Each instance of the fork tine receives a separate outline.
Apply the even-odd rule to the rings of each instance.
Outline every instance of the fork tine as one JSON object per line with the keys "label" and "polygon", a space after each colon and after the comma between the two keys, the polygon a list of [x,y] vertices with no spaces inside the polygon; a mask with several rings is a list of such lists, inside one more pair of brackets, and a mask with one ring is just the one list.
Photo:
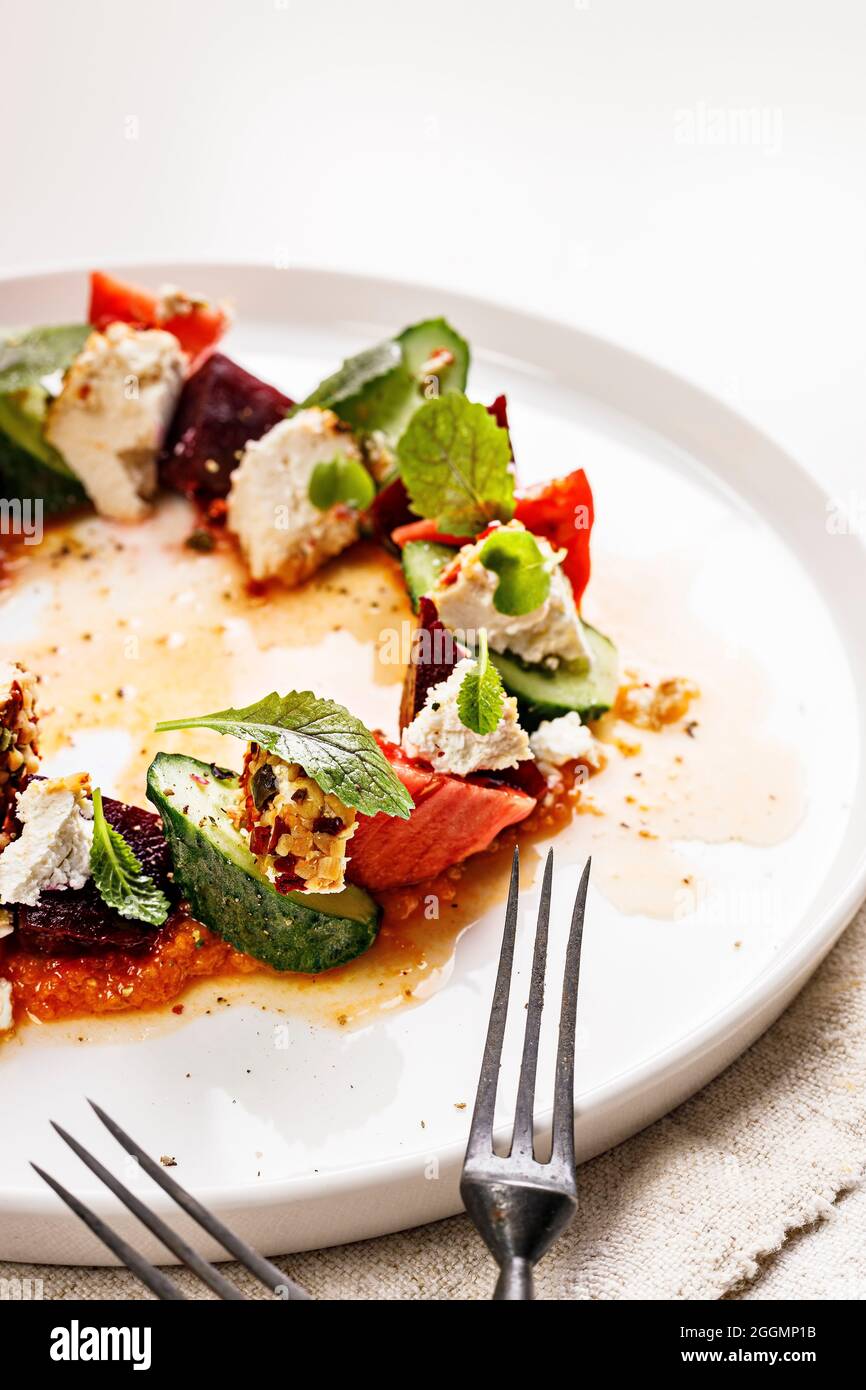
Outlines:
{"label": "fork tine", "polygon": [[518,1087],[514,1128],[511,1151],[515,1156],[534,1156],[533,1130],[535,1091],[540,1029],[544,998],[553,859],[553,850],[549,849],[542,884],[538,914],[522,1060]]}
{"label": "fork tine", "polygon": [[35,1163],[30,1163],[32,1167],[78,1217],[121,1261],[133,1274],[161,1300],[172,1301],[186,1301],[186,1296],[175,1283],[142,1256],[109,1226],[50,1175]]}
{"label": "fork tine", "polygon": [[552,1130],[553,1137],[551,1159],[563,1163],[570,1171],[575,1167],[574,1133],[574,1082],[576,1018],[585,909],[592,858],[588,858],[577,891],[566,955],[557,1055]]}
{"label": "fork tine", "polygon": [[467,1148],[467,1159],[483,1149],[492,1150],[492,1132],[502,1048],[506,1024],[518,910],[519,872],[519,848],[515,845],[498,969],[479,1081]]}
{"label": "fork tine", "polygon": [[59,1125],[52,1121],[52,1126],[58,1134],[85,1164],[169,1250],[198,1275],[212,1291],[225,1301],[246,1301],[246,1296],[232,1283],[198,1254],[188,1243],[179,1236],[158,1216],[154,1213],[79,1142]]}
{"label": "fork tine", "polygon": [[310,1300],[310,1294],[238,1237],[221,1221],[173,1179],[94,1101],[88,1100],[89,1104],[105,1126],[126,1151],[136,1158],[144,1170],[184,1210],[231,1254],[272,1291],[284,1290],[288,1300]]}

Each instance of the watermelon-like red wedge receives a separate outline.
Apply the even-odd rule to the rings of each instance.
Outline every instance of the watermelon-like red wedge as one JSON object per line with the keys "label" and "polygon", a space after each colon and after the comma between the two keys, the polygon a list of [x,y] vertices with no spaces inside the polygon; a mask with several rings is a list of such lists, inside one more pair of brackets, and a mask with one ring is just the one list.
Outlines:
{"label": "watermelon-like red wedge", "polygon": [[487,848],[502,830],[524,819],[535,808],[535,798],[511,786],[486,784],[484,780],[468,780],[437,772],[419,760],[409,759],[399,747],[379,737],[379,743],[393,770],[412,795],[415,805],[407,821],[381,814],[370,817],[359,817],[357,829],[349,844],[348,879],[374,892],[423,881]]}
{"label": "watermelon-like red wedge", "polygon": [[98,270],[91,273],[88,320],[97,330],[103,330],[112,322],[122,321],[144,328],[161,328],[177,337],[181,347],[194,362],[213,347],[228,327],[229,319],[224,308],[203,301],[197,302],[186,312],[161,317],[157,295]]}

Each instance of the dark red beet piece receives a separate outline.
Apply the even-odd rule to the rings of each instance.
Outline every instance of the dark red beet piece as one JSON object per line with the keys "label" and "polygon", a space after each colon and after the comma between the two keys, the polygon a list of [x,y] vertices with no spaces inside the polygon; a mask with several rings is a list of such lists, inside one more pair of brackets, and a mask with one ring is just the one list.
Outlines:
{"label": "dark red beet piece", "polygon": [[401,478],[397,477],[383,487],[374,499],[369,508],[368,515],[375,538],[384,543],[390,545],[391,533],[400,526],[408,524],[419,519],[410,511],[407,491]]}
{"label": "dark red beet piece", "polygon": [[509,427],[507,412],[507,397],[503,394],[497,397],[487,408],[488,413],[494,418],[498,426],[508,431]]}
{"label": "dark red beet piece", "polygon": [[511,441],[510,430],[507,411],[507,400],[504,394],[497,397],[487,408],[488,413],[493,417],[500,428],[505,429],[509,436],[509,446],[511,450],[511,456],[512,464],[514,460],[513,446]]}
{"label": "dark red beet piece", "polygon": [[229,490],[231,473],[237,465],[240,452],[249,440],[259,438],[283,418],[293,403],[286,395],[247,372],[223,354],[213,352],[185,383],[160,460],[160,474],[165,484],[201,501],[225,497]]}
{"label": "dark red beet piece", "polygon": [[423,706],[430,688],[447,679],[459,661],[469,654],[439,620],[435,602],[423,595],[419,601],[418,625],[413,636],[411,655],[405,678],[400,713],[401,730],[408,725]]}
{"label": "dark red beet piece", "polygon": [[[45,892],[34,907],[18,906],[16,947],[42,955],[86,956],[117,952],[142,953],[150,948],[159,929],[146,923],[125,918],[103,901],[91,879],[80,889]],[[147,873],[174,903],[179,895],[169,876],[172,864],[159,816],[104,796],[103,805],[107,822],[124,836]]]}

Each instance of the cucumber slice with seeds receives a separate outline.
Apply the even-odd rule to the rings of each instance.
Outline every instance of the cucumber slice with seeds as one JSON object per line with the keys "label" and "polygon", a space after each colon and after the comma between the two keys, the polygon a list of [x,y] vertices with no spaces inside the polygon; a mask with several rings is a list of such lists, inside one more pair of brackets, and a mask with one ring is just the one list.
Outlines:
{"label": "cucumber slice with seeds", "polygon": [[555,669],[522,663],[513,655],[490,652],[490,659],[499,671],[506,690],[518,699],[522,726],[530,730],[546,719],[552,719],[575,710],[585,720],[597,718],[611,708],[615,700],[618,686],[618,656],[614,644],[604,635],[584,622],[583,627],[593,657],[588,669],[585,662],[563,663]]}

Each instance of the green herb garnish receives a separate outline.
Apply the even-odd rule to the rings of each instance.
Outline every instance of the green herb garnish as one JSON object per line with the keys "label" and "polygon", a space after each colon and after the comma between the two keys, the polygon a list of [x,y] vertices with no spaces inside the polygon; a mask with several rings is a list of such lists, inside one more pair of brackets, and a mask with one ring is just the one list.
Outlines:
{"label": "green herb garnish", "polygon": [[293,691],[283,697],[274,692],[250,706],[190,718],[159,722],[157,732],[202,727],[255,743],[287,761],[297,763],[326,792],[332,792],[346,804],[369,816],[381,812],[407,819],[415,803],[390,766],[371,733],[362,722],[337,702],[319,698],[311,691]]}
{"label": "green herb garnish", "polygon": [[390,374],[402,364],[402,355],[399,344],[395,340],[389,339],[346,359],[334,373],[323,381],[296,409],[302,409],[315,406],[332,409],[343,418],[348,418],[341,414],[341,408],[351,412],[351,407],[372,388],[382,388]]}
{"label": "green herb garnish", "polygon": [[155,926],[161,925],[169,916],[170,902],[151,877],[143,872],[141,863],[123,836],[109,825],[105,817],[100,788],[95,788],[92,794],[93,814],[93,839],[90,856],[90,867],[94,883],[104,902],[124,917],[147,922]]}
{"label": "green herb garnish", "polygon": [[396,444],[412,416],[425,399],[465,389],[469,360],[469,349],[465,340],[442,318],[422,321],[405,328],[402,332],[347,359],[338,370],[326,379],[293,411],[313,406],[331,409],[360,436],[380,431],[391,444]]}
{"label": "green herb garnish", "polygon": [[0,393],[16,392],[37,384],[44,377],[68,367],[81,349],[93,329],[88,325],[76,324],[25,329],[0,335]]}
{"label": "green herb garnish", "polygon": [[186,538],[184,545],[188,548],[201,553],[209,553],[215,549],[216,543],[213,533],[206,528],[196,528]]}
{"label": "green herb garnish", "polygon": [[471,402],[463,395],[455,393],[429,400],[417,410],[398,445],[399,468],[409,495],[411,508],[417,515],[436,520],[441,531],[459,536],[476,534],[493,520],[508,521],[514,512],[513,489],[508,432],[499,427],[483,405]]}
{"label": "green herb garnish", "polygon": [[494,607],[504,614],[516,616],[532,612],[541,606],[549,595],[551,579],[550,575],[551,561],[546,560],[534,536],[529,531],[503,528],[494,530],[483,543],[479,555],[482,564],[500,577],[493,598]]}
{"label": "green herb garnish", "polygon": [[318,510],[325,511],[339,502],[353,506],[360,511],[365,510],[374,499],[376,490],[373,480],[366,468],[357,460],[338,455],[334,459],[316,464],[310,479],[308,491],[309,499]]}
{"label": "green herb garnish", "polygon": [[487,632],[483,627],[479,633],[479,648],[474,669],[468,672],[464,677],[458,693],[458,713],[462,724],[476,734],[485,735],[495,732],[502,716],[505,697],[503,685],[498,670],[489,662]]}

